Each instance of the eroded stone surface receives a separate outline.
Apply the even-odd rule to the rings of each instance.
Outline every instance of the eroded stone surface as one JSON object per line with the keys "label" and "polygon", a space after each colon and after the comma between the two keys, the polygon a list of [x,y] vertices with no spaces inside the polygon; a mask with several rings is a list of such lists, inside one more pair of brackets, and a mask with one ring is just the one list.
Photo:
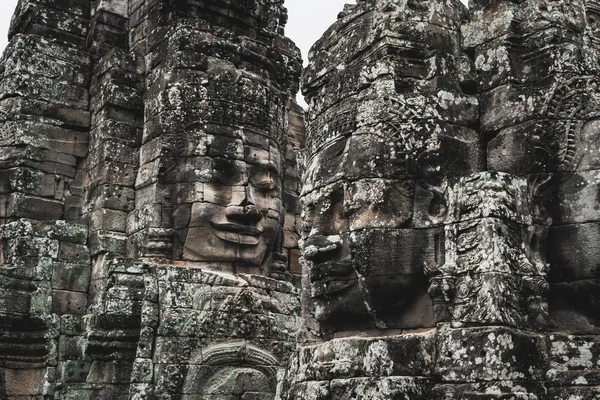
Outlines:
{"label": "eroded stone surface", "polygon": [[[422,328],[435,326],[432,306],[427,293],[424,265],[443,262],[442,249],[438,247],[444,233],[439,223],[446,215],[446,206],[442,204],[444,188],[436,186],[446,177],[463,175],[482,170],[483,155],[477,133],[469,128],[477,119],[477,99],[461,91],[461,84],[471,68],[469,60],[459,49],[460,35],[458,29],[465,10],[456,5],[446,7],[442,1],[418,4],[383,2],[362,2],[347,11],[314,47],[312,63],[305,72],[303,91],[310,104],[308,117],[306,182],[303,189],[304,213],[303,247],[310,272],[308,276],[312,300],[307,307],[325,335],[355,329]],[[456,152],[466,155],[461,159],[449,155]]]}
{"label": "eroded stone surface", "polygon": [[336,22],[313,47],[303,78],[303,91],[310,106],[306,114],[293,100],[302,67],[297,47],[283,35],[287,16],[283,0],[215,1],[123,0],[20,0],[11,24],[10,43],[1,59],[0,89],[0,399],[62,399],[267,400],[282,399],[587,400],[600,396],[598,249],[599,83],[600,4],[596,1],[472,1],[468,10],[457,0],[360,0],[344,7]]}
{"label": "eroded stone surface", "polygon": [[[304,75],[304,91],[309,99],[304,244],[305,267],[304,324],[306,345],[297,351],[290,368],[288,398],[335,397],[338,392],[350,398],[507,399],[593,398],[595,394],[594,348],[597,334],[596,255],[596,167],[597,35],[595,2],[474,1],[468,11],[450,2],[400,2],[372,0],[348,6],[311,52],[312,61]],[[430,329],[433,348],[415,347],[404,354],[406,362],[419,350],[424,364],[409,371],[397,371],[398,360],[385,364],[389,357],[382,353],[370,373],[360,363],[365,341],[376,340],[385,348],[414,334],[405,329]],[[399,381],[428,377],[418,385],[421,392],[398,391],[388,385],[391,374]],[[430,299],[426,304],[416,299],[426,285]],[[338,367],[344,376],[322,374]],[[388,34],[384,45],[377,41]]]}

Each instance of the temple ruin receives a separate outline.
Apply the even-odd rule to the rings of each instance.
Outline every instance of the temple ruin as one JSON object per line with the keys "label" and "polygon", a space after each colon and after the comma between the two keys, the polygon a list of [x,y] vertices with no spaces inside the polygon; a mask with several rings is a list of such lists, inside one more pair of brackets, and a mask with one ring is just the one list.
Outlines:
{"label": "temple ruin", "polygon": [[[600,393],[600,0],[470,0],[469,9],[458,0],[359,0],[341,10],[337,20],[313,47],[304,70],[299,49],[285,34],[287,11],[282,0],[19,0],[10,28],[10,42],[0,61],[0,400],[594,400]],[[300,88],[309,106],[305,111],[294,100]]]}

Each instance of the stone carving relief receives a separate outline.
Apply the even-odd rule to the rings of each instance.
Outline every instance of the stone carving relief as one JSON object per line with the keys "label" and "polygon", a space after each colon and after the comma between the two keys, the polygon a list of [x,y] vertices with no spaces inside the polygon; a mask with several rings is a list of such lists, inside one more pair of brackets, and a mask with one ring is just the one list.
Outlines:
{"label": "stone carving relief", "polygon": [[365,399],[460,400],[472,399],[587,400],[600,395],[600,270],[600,159],[599,2],[595,0],[476,0],[466,9],[459,0],[359,0],[344,7],[336,22],[314,46],[303,79],[303,91],[310,108],[305,112],[294,101],[302,65],[298,48],[283,34],[288,15],[283,0],[153,1],[19,0],[0,71],[0,399],[329,400]]}
{"label": "stone carving relief", "polygon": [[537,329],[543,328],[547,322],[548,314],[547,300],[548,284],[546,280],[548,269],[544,256],[547,227],[534,224],[530,209],[531,199],[527,180],[502,173],[488,172],[463,178],[452,188],[448,224],[445,228],[445,263],[438,268],[426,267],[431,275],[431,292],[438,322],[452,322],[455,326],[488,324]]}
{"label": "stone carving relief", "polygon": [[[321,65],[327,59],[317,57],[304,73],[304,92],[311,105],[308,115],[307,156],[303,193],[303,252],[309,272],[307,278],[311,299],[308,307],[325,335],[360,329],[403,329],[433,327],[435,323],[423,265],[443,263],[443,222],[446,217],[445,193],[448,177],[478,171],[481,167],[482,156],[478,136],[466,126],[475,119],[476,100],[463,93],[457,81],[448,82],[443,88],[436,86],[438,74],[459,72],[461,77],[466,76],[463,56],[459,52],[448,54],[441,50],[454,34],[451,10],[443,23],[442,34],[426,44],[424,38],[434,34],[426,30],[421,37],[404,30],[407,19],[427,18],[427,12],[438,13],[435,5],[397,4],[386,3],[385,12],[378,14],[368,5],[362,3],[354,9],[349,8],[330,32],[317,45],[319,52],[329,54],[339,64],[337,68]],[[345,40],[337,42],[331,38],[346,31]],[[464,154],[464,158],[449,155]]]}
{"label": "stone carving relief", "polygon": [[598,150],[597,123],[598,115],[598,104],[600,104],[600,81],[594,76],[583,76],[558,82],[548,102],[548,117],[567,121],[559,126],[563,133],[559,138],[558,153],[560,162],[559,171],[570,172],[582,169],[595,169],[598,164],[596,157]]}
{"label": "stone carving relief", "polygon": [[281,180],[281,159],[278,148],[274,147],[267,150],[244,146],[247,178],[243,178],[242,185],[228,187],[219,187],[235,172],[223,168],[221,177],[217,172],[206,184],[205,195],[213,195],[219,204],[209,206],[196,202],[192,206],[190,225],[184,246],[184,259],[195,261],[222,261],[246,263],[255,266],[261,266],[268,256],[267,250],[272,249],[275,243],[281,223],[281,197],[282,193]]}
{"label": "stone carving relief", "polygon": [[189,370],[183,392],[190,399],[203,399],[211,397],[226,396],[230,398],[244,399],[251,398],[259,400],[274,400],[277,387],[277,375],[279,362],[274,356],[256,347],[244,342],[234,342],[225,344],[208,347],[197,360],[192,361],[192,365]]}
{"label": "stone carving relief", "polygon": [[[322,341],[299,348],[290,367],[288,398],[359,398],[377,394],[387,398],[563,398],[588,391],[571,380],[572,389],[556,382],[575,372],[548,379],[544,342],[555,342],[556,336],[543,333],[553,329],[594,332],[582,324],[594,305],[565,299],[591,298],[590,266],[578,267],[573,260],[589,259],[596,250],[584,250],[568,239],[584,220],[587,232],[595,236],[596,213],[584,204],[597,204],[583,188],[593,186],[596,123],[595,76],[586,76],[593,68],[594,51],[559,38],[583,35],[586,6],[593,20],[593,5],[570,2],[471,2],[472,11],[466,21],[436,3],[369,1],[345,9],[338,21],[313,48],[313,61],[304,74],[304,90],[311,103],[308,115],[308,163],[304,196],[304,247],[311,298],[303,306],[320,324]],[[411,391],[411,380],[392,369],[410,362],[411,352],[374,373],[361,370],[367,347],[363,341],[380,340],[384,343],[374,368],[382,365],[396,340],[408,339],[407,327],[431,328],[437,342],[432,369],[418,372],[425,379]],[[414,62],[425,58],[426,48],[453,39],[452,28],[461,29],[460,45],[470,57],[436,53],[436,60],[444,59],[446,69],[469,57],[475,64],[476,74],[463,65],[445,76],[461,77],[458,89],[451,82],[435,80]],[[427,284],[435,323],[414,325],[398,319],[412,294]],[[424,9],[438,35],[406,57],[402,50],[418,40],[404,27],[407,20],[425,22]],[[387,28],[404,41],[404,48],[386,53],[378,58],[377,69],[370,65],[378,45],[377,36]],[[470,119],[468,101],[461,101],[467,93],[476,94],[481,114]],[[468,129],[449,131],[439,120],[474,129],[482,140],[469,140]],[[403,283],[401,265],[409,259],[415,275]],[[578,307],[588,310],[587,315],[559,321]],[[384,265],[386,280],[377,282],[373,272]],[[429,370],[442,380],[430,388]],[[427,233],[425,241],[413,242],[410,237]],[[412,306],[411,315],[424,315],[424,309]],[[428,283],[414,278],[419,271],[427,275]],[[397,290],[382,303],[389,286]],[[386,72],[394,76],[394,85],[385,81]],[[432,81],[438,96],[429,99]],[[404,381],[402,390],[391,382]],[[395,232],[403,232],[402,240],[396,240]],[[427,27],[417,37],[428,37]],[[412,259],[411,249],[421,249]],[[372,20],[369,11],[378,10]]]}
{"label": "stone carving relief", "polygon": [[134,370],[140,371],[148,364],[150,373],[135,374],[130,389],[131,396],[149,393],[159,396],[175,392],[194,398],[218,397],[240,399],[247,398],[274,399],[285,365],[295,344],[294,337],[299,325],[299,302],[297,290],[289,283],[258,276],[164,266],[148,277],[146,296],[142,315],[144,335],[138,346]]}
{"label": "stone carving relief", "polygon": [[[194,396],[230,395],[261,398],[275,396],[280,371],[295,346],[293,336],[298,324],[298,292],[290,281],[300,281],[298,262],[299,178],[297,157],[305,143],[302,113],[294,101],[301,68],[300,51],[282,32],[288,16],[282,1],[258,0],[240,2],[104,1],[70,1],[20,0],[11,30],[11,47],[3,58],[0,74],[0,222],[0,288],[0,318],[5,323],[0,354],[0,365],[0,397],[135,399],[181,394],[192,354],[207,357],[220,346],[245,342],[226,360],[205,359],[213,372],[201,374],[206,386]],[[191,294],[211,292],[208,309],[196,309]],[[28,350],[37,353],[14,368],[12,360],[20,360]],[[17,234],[10,230],[31,224],[36,227]],[[232,385],[221,385],[222,377],[233,377]],[[30,342],[29,346],[18,344],[19,337]]]}
{"label": "stone carving relief", "polygon": [[[338,170],[346,179],[322,186],[304,197],[304,256],[311,268],[310,282],[312,295],[315,302],[315,318],[325,325],[344,325],[345,321],[360,325],[361,320],[368,326],[383,328],[389,323],[394,324],[389,315],[400,315],[402,310],[423,299],[418,287],[424,288],[424,275],[413,267],[421,255],[411,254],[411,250],[427,244],[428,236],[405,229],[412,216],[413,183],[396,177],[398,169],[391,167],[396,160],[381,160],[381,169],[375,173],[366,158],[374,156],[373,147],[377,148],[381,142],[389,143],[396,142],[399,149],[403,145],[394,137],[386,137],[383,132],[378,135],[365,134],[353,136],[348,140],[342,139],[327,146],[313,158],[329,160],[318,168],[333,167],[323,177],[327,178],[335,175]],[[380,251],[392,251],[387,254],[395,260],[394,265],[383,259]],[[384,238],[391,244],[391,249],[378,248],[378,242]],[[316,172],[309,167],[306,173],[310,175]],[[360,148],[354,148],[353,143],[361,143]],[[399,292],[403,293],[402,299],[395,294]]]}
{"label": "stone carving relief", "polygon": [[[599,163],[599,121],[598,106],[600,102],[598,81],[596,76],[582,76],[557,82],[556,87],[548,103],[549,114],[554,118],[565,121],[557,124],[562,133],[559,151],[562,161],[558,166],[554,179],[554,185],[550,198],[546,200],[546,207],[553,220],[553,226],[550,231],[548,257],[553,267],[550,272],[552,307],[553,312],[552,324],[560,329],[576,329],[593,332],[598,330],[598,319],[593,316],[598,309],[594,294],[597,289],[595,268],[596,250],[589,242],[593,237],[598,218],[598,211],[591,205],[596,203],[596,179]],[[580,320],[575,323],[564,316],[565,309]],[[589,249],[582,252],[574,241],[584,244]]]}
{"label": "stone carving relief", "polygon": [[[284,104],[278,103],[270,89],[242,73],[225,70],[208,74],[199,100],[205,99],[216,107],[229,102],[237,105],[227,113],[219,109],[222,114],[197,112],[198,121],[190,123],[181,130],[164,138],[160,162],[160,183],[165,186],[163,214],[173,214],[163,220],[163,230],[153,231],[168,238],[171,229],[177,245],[169,257],[194,262],[209,263],[217,268],[230,268],[234,265],[256,272],[270,266],[282,227],[284,212],[282,203],[283,185],[283,159],[282,148],[286,145],[283,136]],[[270,110],[265,113],[258,105]],[[251,117],[250,112],[258,113]]]}

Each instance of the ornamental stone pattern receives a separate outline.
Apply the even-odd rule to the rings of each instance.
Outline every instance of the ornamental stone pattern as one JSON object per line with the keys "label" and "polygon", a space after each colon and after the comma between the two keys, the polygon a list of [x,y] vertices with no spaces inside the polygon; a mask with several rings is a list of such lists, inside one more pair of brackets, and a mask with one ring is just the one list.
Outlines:
{"label": "ornamental stone pattern", "polygon": [[[0,61],[0,400],[388,400],[591,400],[600,397],[600,100],[600,0],[471,0],[468,10],[459,0],[360,0],[346,7],[310,52],[308,66],[303,69],[299,50],[285,35],[287,11],[282,0],[19,0],[10,28],[10,42]],[[304,111],[294,100],[300,87],[309,107]]]}

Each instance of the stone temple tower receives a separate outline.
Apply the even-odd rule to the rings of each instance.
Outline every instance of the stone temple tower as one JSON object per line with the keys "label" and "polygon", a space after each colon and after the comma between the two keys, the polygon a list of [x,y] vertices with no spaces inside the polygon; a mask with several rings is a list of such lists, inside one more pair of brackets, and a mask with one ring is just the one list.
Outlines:
{"label": "stone temple tower", "polygon": [[299,311],[298,291],[293,283],[299,280],[299,175],[297,156],[304,143],[302,112],[292,99],[298,89],[301,62],[298,49],[283,34],[287,16],[282,0],[233,1],[21,0],[14,15],[0,80],[1,150],[0,355],[0,399],[48,398],[53,399],[234,398],[273,398],[295,342]]}
{"label": "stone temple tower", "polygon": [[[600,398],[600,179],[600,2],[593,0],[471,0],[468,9],[458,0],[359,0],[343,9],[335,23],[312,48],[308,67],[303,72],[298,48],[283,34],[288,15],[283,0],[19,0],[10,28],[10,42],[0,62],[0,400],[388,400],[590,400]],[[300,84],[309,107],[305,113],[293,100]]]}
{"label": "stone temple tower", "polygon": [[595,227],[598,204],[595,175],[598,141],[595,121],[597,117],[597,6],[596,2],[560,1],[471,1],[469,10],[457,1],[414,1],[366,0],[347,6],[336,22],[312,48],[310,64],[303,76],[303,91],[309,102],[303,228],[305,268],[303,287],[303,323],[299,347],[290,364],[285,387],[287,399],[590,399],[598,397],[598,307]]}

